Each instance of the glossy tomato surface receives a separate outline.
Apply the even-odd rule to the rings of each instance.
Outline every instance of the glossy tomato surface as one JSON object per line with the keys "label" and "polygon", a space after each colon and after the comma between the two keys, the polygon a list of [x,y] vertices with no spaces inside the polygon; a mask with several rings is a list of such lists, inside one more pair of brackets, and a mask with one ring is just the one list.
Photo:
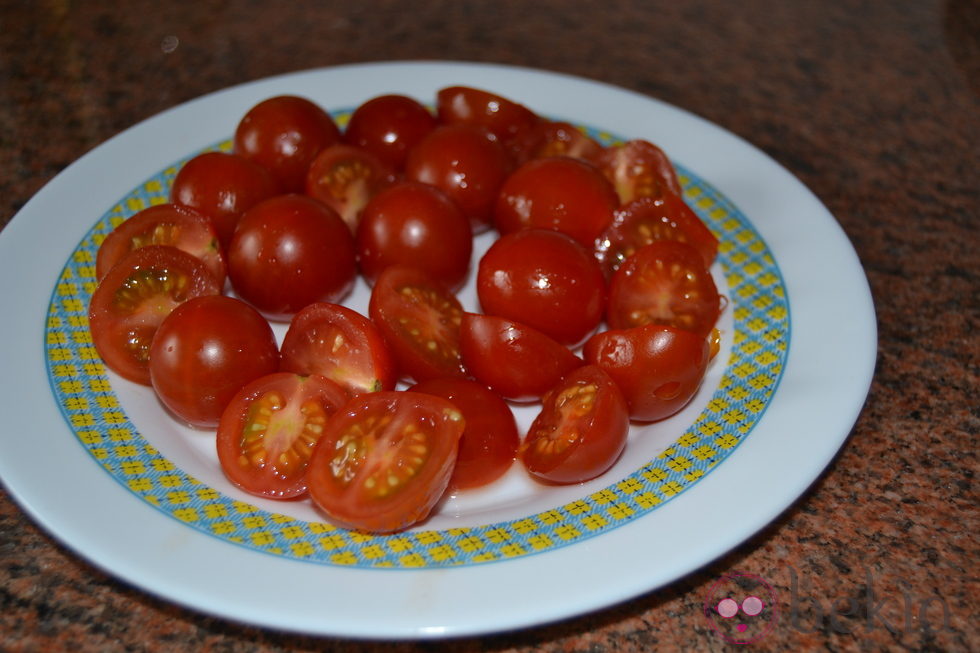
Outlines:
{"label": "glossy tomato surface", "polygon": [[445,376],[466,376],[460,353],[460,327],[463,311],[458,299],[442,284],[417,268],[391,265],[382,272],[374,285],[369,304],[369,314],[373,322],[377,325],[395,358],[402,377],[418,381]]}
{"label": "glossy tomato surface", "polygon": [[239,390],[248,383],[260,377],[278,371],[279,357],[277,342],[269,323],[253,308],[244,302],[227,296],[216,295],[192,299],[177,307],[160,325],[150,347],[149,368],[152,385],[162,403],[178,418],[193,426],[211,428],[217,426],[225,408]]}
{"label": "glossy tomato surface", "polygon": [[369,151],[388,166],[397,171],[403,170],[408,151],[436,127],[436,119],[427,108],[413,98],[396,94],[389,94],[372,98],[358,107],[350,117],[343,136],[345,142]]}
{"label": "glossy tomato surface", "polygon": [[319,375],[303,376],[287,373],[274,373],[249,382],[234,396],[222,414],[216,437],[218,458],[226,477],[239,488],[254,495],[277,499],[287,499],[303,495],[307,489],[306,473],[313,450],[331,416],[347,402],[348,395],[339,385]]}
{"label": "glossy tomato surface", "polygon": [[149,362],[150,346],[159,326],[176,306],[195,297],[220,294],[221,287],[202,261],[175,247],[150,244],[127,253],[114,265],[99,283],[90,300],[89,313],[89,326],[96,351],[108,367],[125,379],[146,385],[150,384]]}
{"label": "glossy tomato surface", "polygon": [[611,181],[622,205],[641,197],[661,198],[666,190],[678,196],[682,196],[682,190],[673,165],[663,150],[648,141],[638,139],[607,147],[595,160],[605,176]]}
{"label": "glossy tomato surface", "polygon": [[234,137],[234,151],[268,169],[277,180],[283,192],[302,192],[305,186],[307,169],[321,150],[339,141],[341,137],[340,132],[330,115],[315,103],[303,97],[284,95],[269,98],[252,107],[239,122]]}
{"label": "glossy tomato surface", "polygon": [[223,248],[227,247],[241,214],[258,203],[279,193],[279,183],[269,170],[251,160],[236,154],[221,152],[207,152],[191,158],[179,170],[171,187],[171,202],[194,209],[210,218]]}
{"label": "glossy tomato surface", "polygon": [[517,402],[537,401],[567,373],[585,363],[582,359],[544,333],[515,321],[500,317],[466,313],[461,321],[460,344],[463,363],[469,373],[502,397]]}
{"label": "glossy tomato surface", "polygon": [[368,203],[356,234],[356,242],[360,269],[365,278],[373,282],[384,268],[394,265],[408,265],[420,268],[453,290],[459,290],[468,275],[473,243],[470,222],[452,200],[441,190],[428,184],[406,181],[395,185],[381,192]]}
{"label": "glossy tomato surface", "polygon": [[662,240],[642,247],[623,262],[610,281],[607,320],[610,327],[616,329],[652,324],[668,325],[689,330],[703,337],[713,329],[720,314],[722,302],[713,279],[700,254],[694,247],[680,241]]}
{"label": "glossy tomato surface", "polygon": [[609,469],[618,459],[626,445],[629,429],[628,407],[622,393],[609,375],[596,366],[588,365],[572,371],[544,397],[541,411],[532,424],[521,447],[521,459],[531,476],[543,482],[561,484],[578,483],[595,477]]}
{"label": "glossy tomato surface", "polygon": [[397,372],[394,361],[380,332],[374,323],[364,315],[342,305],[318,302],[306,306],[293,317],[281,344],[281,370],[303,375],[321,375],[341,385],[352,395],[383,390],[392,390],[397,380]]}
{"label": "glossy tomato surface", "polygon": [[583,131],[570,123],[558,121],[540,121],[510,143],[510,149],[518,165],[533,159],[564,156],[591,162],[603,152],[603,147]]}
{"label": "glossy tomato surface", "polygon": [[479,262],[477,273],[477,293],[484,313],[509,318],[539,330],[566,346],[577,345],[599,325],[605,309],[606,284],[603,274],[591,252],[565,234],[547,229],[526,229],[500,237],[488,250]]}
{"label": "glossy tomato surface", "polygon": [[499,396],[480,383],[467,379],[445,377],[422,382],[412,387],[412,391],[435,395],[448,400],[460,410],[466,424],[460,440],[456,464],[448,486],[450,490],[465,490],[484,486],[500,478],[513,465],[520,440],[514,415],[506,402]]}
{"label": "glossy tomato surface", "polygon": [[669,417],[684,407],[696,393],[703,379],[710,357],[710,344],[707,339],[691,332],[666,326],[649,325],[627,329],[606,331],[595,335],[585,345],[583,353],[587,363],[599,366],[610,375],[623,392],[629,406],[631,418],[638,421],[654,421]]}
{"label": "glossy tomato surface", "polygon": [[348,294],[356,276],[356,259],[353,236],[345,223],[333,210],[309,197],[294,194],[274,197],[255,206],[243,215],[228,250],[229,277],[233,287],[240,297],[252,304],[270,319],[286,320],[308,304],[319,301],[336,302]]}
{"label": "glossy tomato surface", "polygon": [[517,102],[486,90],[463,86],[451,86],[438,90],[436,99],[437,113],[440,121],[445,124],[465,124],[478,126],[487,129],[503,142],[512,140],[535,125],[539,119],[534,112]]}
{"label": "glossy tomato surface", "polygon": [[336,525],[361,531],[383,533],[400,531],[425,519],[445,492],[455,464],[459,440],[466,424],[461,413],[450,401],[431,395],[407,391],[371,393],[354,398],[332,417],[315,449],[308,471],[309,493],[314,502]]}
{"label": "glossy tomato surface", "polygon": [[363,209],[376,193],[393,183],[395,176],[393,171],[367,150],[343,144],[336,144],[323,149],[313,161],[307,173],[306,184],[306,194],[322,202],[337,212],[352,231],[356,230]]}

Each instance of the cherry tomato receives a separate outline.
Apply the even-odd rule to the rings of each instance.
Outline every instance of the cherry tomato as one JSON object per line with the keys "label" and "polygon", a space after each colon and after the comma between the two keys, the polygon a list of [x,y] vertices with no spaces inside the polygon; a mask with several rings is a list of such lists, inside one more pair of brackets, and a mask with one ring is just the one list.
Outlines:
{"label": "cherry tomato", "polygon": [[252,304],[272,320],[284,320],[307,305],[317,301],[336,302],[349,292],[356,276],[356,258],[352,234],[342,219],[330,208],[311,198],[295,194],[274,197],[255,206],[243,215],[228,250],[229,277],[233,287],[240,297]]}
{"label": "cherry tomato", "polygon": [[630,202],[615,213],[614,221],[596,243],[596,256],[609,276],[630,256],[642,246],[661,240],[676,240],[690,244],[697,249],[707,267],[711,266],[717,253],[718,240],[681,198],[666,189],[661,198],[643,197]]}
{"label": "cherry tomato", "polygon": [[171,188],[170,198],[173,203],[197,210],[210,218],[223,248],[227,247],[241,214],[259,202],[279,193],[279,183],[266,168],[242,156],[221,152],[207,152],[190,159],[178,171]]}
{"label": "cherry tomato", "polygon": [[304,494],[307,489],[306,472],[316,443],[322,434],[329,418],[347,402],[348,395],[339,385],[319,375],[303,376],[287,373],[274,373],[249,382],[234,396],[222,414],[216,437],[218,459],[227,478],[238,487],[254,495],[277,499],[288,499]]}
{"label": "cherry tomato", "polygon": [[597,164],[604,174],[613,184],[622,205],[641,197],[661,198],[665,190],[682,197],[682,190],[672,163],[663,151],[655,145],[645,140],[633,140],[622,144],[607,147],[596,159]]}
{"label": "cherry tomato", "polygon": [[458,299],[443,285],[422,271],[415,268],[403,266],[390,266],[380,274],[373,288],[369,304],[369,316],[379,328],[396,360],[401,376],[419,381],[442,376],[465,376],[466,372],[461,360],[460,347],[460,327],[463,311]]}
{"label": "cherry tomato", "polygon": [[321,375],[341,385],[352,395],[383,390],[392,390],[397,380],[397,373],[393,359],[378,329],[370,319],[351,309],[337,304],[316,302],[302,309],[294,316],[282,341],[280,370],[306,375],[314,374]]}
{"label": "cherry tomato", "polygon": [[629,428],[627,404],[619,388],[603,370],[593,365],[587,365],[572,371],[554,388],[545,395],[541,411],[532,423],[520,450],[521,459],[531,476],[546,483],[568,484],[589,480],[608,470],[620,456],[626,444]]}
{"label": "cherry tomato", "polygon": [[402,182],[383,191],[373,198],[366,207],[356,235],[356,242],[361,273],[372,282],[385,267],[396,264],[412,265],[425,271],[454,291],[461,287],[468,273],[472,249],[472,230],[469,222],[457,206],[444,192],[433,186],[416,182]]}
{"label": "cherry tomato", "polygon": [[445,377],[422,382],[412,387],[412,391],[435,395],[448,400],[460,410],[466,424],[460,440],[456,464],[449,482],[449,489],[464,490],[484,486],[496,480],[508,470],[515,459],[520,440],[515,419],[511,410],[505,401],[480,383],[467,379]]}
{"label": "cherry tomato", "polygon": [[509,141],[535,125],[539,120],[535,113],[520,104],[496,94],[484,90],[462,86],[453,86],[441,89],[437,94],[437,111],[439,119],[443,124],[464,124],[480,126],[492,132],[502,141]]}
{"label": "cherry tomato", "polygon": [[150,346],[158,327],[176,306],[194,297],[220,294],[221,287],[203,262],[183,251],[170,246],[150,245],[127,252],[100,282],[90,299],[89,316],[90,329],[96,351],[109,368],[128,380],[146,385],[150,385],[150,375],[148,367]]}
{"label": "cherry tomato", "polygon": [[642,421],[652,421],[666,418],[683,408],[698,390],[710,359],[710,346],[707,339],[688,331],[667,326],[648,325],[621,330],[612,330],[596,334],[585,344],[584,355],[587,362],[600,367],[610,375],[622,391],[627,401],[632,419]]}
{"label": "cherry tomato", "polygon": [[422,104],[412,98],[402,95],[391,94],[376,97],[359,106],[351,115],[344,134],[345,142],[369,151],[389,167],[397,171],[402,170],[409,150],[436,127],[436,119]]}
{"label": "cherry tomato", "polygon": [[96,276],[101,280],[115,264],[130,251],[150,245],[162,245],[173,246],[190,254],[204,262],[218,283],[219,287],[223,286],[226,275],[226,266],[224,256],[211,222],[207,217],[191,209],[173,204],[160,204],[142,210],[120,224],[108,234],[100,246],[96,258]]}
{"label": "cherry tomato", "polygon": [[466,425],[461,413],[452,403],[440,397],[412,392],[378,392],[355,397],[332,417],[315,449],[308,471],[309,494],[313,500],[333,522],[343,527],[370,532],[385,533],[403,530],[426,518],[447,487],[456,459],[459,439]]}
{"label": "cherry tomato", "polygon": [[570,123],[558,121],[540,121],[510,144],[516,163],[523,164],[531,159],[564,156],[592,162],[603,150],[603,146]]}
{"label": "cherry tomato", "polygon": [[235,152],[258,163],[268,169],[278,181],[283,192],[300,192],[304,190],[307,170],[314,159],[321,150],[339,141],[341,137],[340,132],[330,115],[316,104],[306,98],[285,95],[266,99],[250,109],[238,124],[234,137],[234,148]]}
{"label": "cherry tomato", "polygon": [[605,309],[606,289],[603,274],[594,257],[573,239],[562,233],[544,229],[528,229],[500,237],[488,250],[479,263],[477,274],[477,290],[480,303],[485,313],[509,318],[539,330],[566,346],[577,345],[599,325]]}
{"label": "cherry tomato", "polygon": [[279,364],[278,347],[271,327],[255,309],[241,301],[227,296],[216,295],[196,298],[179,305],[160,325],[150,347],[149,366],[152,385],[162,403],[176,416],[191,425],[206,428],[217,427],[223,411],[238,391],[249,382],[277,371]]}
{"label": "cherry tomato", "polygon": [[494,208],[495,227],[504,235],[526,228],[549,228],[566,233],[590,250],[594,247],[595,242],[612,221],[614,211],[618,205],[616,194],[606,178],[592,164],[568,157],[548,157],[528,161],[512,173],[502,186]]}
{"label": "cherry tomato", "polygon": [[466,124],[442,125],[432,131],[409,152],[406,162],[405,174],[408,179],[433,185],[446,192],[457,204],[471,222],[476,233],[489,228],[497,195],[509,172],[510,165],[507,154],[502,145],[486,131],[478,127]]}
{"label": "cherry tomato", "polygon": [[472,375],[502,397],[517,402],[537,401],[567,373],[584,364],[583,360],[553,339],[537,330],[506,318],[466,313],[461,322],[460,346],[464,365]]}
{"label": "cherry tomato", "polygon": [[662,324],[690,330],[701,336],[706,335],[714,326],[720,314],[722,303],[715,284],[698,251],[688,244],[678,241],[665,240],[654,242],[639,249],[623,263],[610,280],[607,321],[611,328],[618,329],[649,324]]}
{"label": "cherry tomato", "polygon": [[394,182],[394,173],[375,156],[366,150],[342,144],[336,144],[323,149],[314,160],[309,168],[306,181],[306,194],[322,202],[337,212],[353,233],[356,229],[363,209],[374,195]]}

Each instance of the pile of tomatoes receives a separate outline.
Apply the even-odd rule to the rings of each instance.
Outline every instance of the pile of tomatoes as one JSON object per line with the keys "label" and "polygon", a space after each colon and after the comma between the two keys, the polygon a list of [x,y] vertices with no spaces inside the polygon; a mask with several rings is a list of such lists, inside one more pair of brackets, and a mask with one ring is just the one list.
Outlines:
{"label": "pile of tomatoes", "polygon": [[[630,423],[661,420],[680,410],[695,393],[717,348],[716,322],[723,304],[709,272],[718,241],[683,201],[675,170],[660,148],[641,139],[604,147],[573,125],[544,119],[519,103],[480,89],[456,86],[437,92],[435,113],[406,95],[381,95],[356,108],[343,132],[324,109],[302,97],[278,96],[255,105],[238,123],[232,153],[208,152],[188,160],[172,183],[170,202],[143,210],[113,229],[100,246],[89,322],[95,345],[107,366],[129,381],[151,385],[164,406],[182,422],[217,431],[217,454],[228,479],[249,493],[278,499],[309,495],[330,521],[372,533],[402,530],[425,518],[448,488],[464,490],[493,482],[517,460],[542,483],[572,484],[596,477],[616,462],[626,444]],[[372,287],[367,316],[341,304],[360,273]],[[482,313],[465,312],[455,294],[472,273]],[[536,403],[541,411],[522,437],[510,405]],[[473,235],[493,229],[500,235],[478,261],[473,261]],[[279,344],[269,320],[290,323]]]}

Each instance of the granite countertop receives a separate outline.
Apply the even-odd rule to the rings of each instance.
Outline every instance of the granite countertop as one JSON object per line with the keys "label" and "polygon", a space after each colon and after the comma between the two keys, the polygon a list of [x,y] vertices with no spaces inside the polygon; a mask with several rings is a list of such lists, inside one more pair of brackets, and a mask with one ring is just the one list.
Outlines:
{"label": "granite countertop", "polygon": [[980,650],[977,460],[980,302],[980,5],[972,0],[789,2],[783,0],[601,1],[311,2],[77,3],[0,1],[0,221],[4,224],[53,176],[88,150],[141,119],[207,92],[278,73],[359,61],[450,59],[523,65],[596,79],[649,95],[698,114],[748,140],[800,178],[833,213],[857,250],[873,292],[879,328],[878,364],[867,402],[841,452],[806,493],[770,525],[713,563],[663,588],[595,613],[520,631],[433,643],[359,642],[282,634],[213,618],[165,602],[95,569],[33,523],[5,493],[0,493],[0,648],[9,651],[127,651],[160,650],[280,651],[591,651],[722,650],[726,644],[705,624],[701,601],[717,578],[736,570],[764,576],[782,596],[783,620],[758,647],[775,650]]}

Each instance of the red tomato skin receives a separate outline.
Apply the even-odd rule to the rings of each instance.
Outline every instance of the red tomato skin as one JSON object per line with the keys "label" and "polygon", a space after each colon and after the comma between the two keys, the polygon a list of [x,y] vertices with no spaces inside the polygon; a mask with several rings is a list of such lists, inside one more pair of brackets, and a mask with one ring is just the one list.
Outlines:
{"label": "red tomato skin", "polygon": [[279,354],[275,336],[268,322],[253,308],[244,302],[227,296],[216,295],[197,298],[181,304],[161,324],[151,344],[149,369],[152,386],[163,405],[182,421],[199,428],[215,428],[225,408],[238,391],[250,381],[279,370]]}
{"label": "red tomato skin", "polygon": [[626,204],[640,197],[661,198],[666,190],[679,197],[682,196],[682,190],[673,164],[662,149],[648,141],[637,139],[608,147],[595,158],[595,163],[614,187],[621,204]]}
{"label": "red tomato skin", "polygon": [[558,121],[540,121],[509,145],[515,161],[519,166],[533,159],[564,156],[591,162],[603,152],[603,146],[570,123]]}
{"label": "red tomato skin", "polygon": [[612,222],[614,211],[619,204],[614,190],[606,178],[593,166],[585,161],[563,156],[532,159],[518,168],[504,182],[496,199],[493,214],[494,225],[502,235],[528,228],[543,228],[557,230],[570,236],[591,251],[596,240]]}
{"label": "red tomato skin", "polygon": [[210,218],[222,247],[227,247],[240,217],[244,212],[259,202],[279,194],[279,183],[266,168],[240,155],[222,152],[208,152],[196,156],[185,163],[178,172],[172,184],[170,198],[172,203],[194,209]]}
{"label": "red tomato skin", "polygon": [[461,322],[460,346],[463,363],[469,373],[500,396],[515,402],[527,402],[536,401],[557,384],[565,374],[585,363],[568,349],[540,331],[506,318],[466,313]]}
{"label": "red tomato skin", "polygon": [[520,104],[497,94],[480,89],[463,86],[453,86],[440,89],[437,93],[437,114],[441,124],[465,124],[479,126],[487,129],[504,142],[515,138],[538,123],[539,119],[534,112]]}
{"label": "red tomato skin", "polygon": [[[303,375],[319,374],[339,384],[351,395],[394,389],[397,379],[397,370],[392,356],[379,330],[369,318],[345,306],[330,303],[316,302],[302,309],[293,318],[281,344],[281,370]],[[332,334],[342,336],[344,349],[340,350],[336,345],[322,340]]]}
{"label": "red tomato skin", "polygon": [[[114,265],[100,282],[91,298],[89,308],[89,327],[96,350],[107,366],[125,379],[144,385],[150,385],[150,374],[148,366],[148,351],[156,330],[175,306],[194,297],[220,294],[221,287],[202,261],[183,251],[170,246],[151,245],[128,252]],[[184,276],[189,280],[182,289],[170,288],[161,294],[155,286],[159,284],[166,286],[165,278],[171,282],[179,276]],[[156,278],[148,284],[138,282],[144,273]],[[126,298],[138,295],[138,306],[132,306],[132,301]],[[126,346],[127,342],[136,345],[137,352]],[[139,297],[142,288],[149,294]]]}
{"label": "red tomato skin", "polygon": [[394,182],[396,174],[369,151],[345,144],[334,144],[322,150],[309,167],[306,179],[306,194],[329,206],[344,220],[353,233],[357,228],[363,209],[374,195]]}
{"label": "red tomato skin", "polygon": [[[571,372],[543,398],[541,411],[532,423],[519,454],[525,467],[532,477],[541,482],[553,484],[569,484],[587,481],[607,471],[620,457],[628,439],[629,423],[627,404],[619,388],[603,370],[593,365],[586,365]],[[561,441],[556,452],[541,444],[563,432],[562,426],[569,426],[560,414],[569,396],[587,389],[594,391],[594,403],[585,415],[571,417],[575,422],[571,430],[575,433],[573,442]]]}
{"label": "red tomato skin", "polygon": [[[378,327],[395,359],[401,377],[418,382],[432,378],[448,376],[465,377],[467,373],[461,360],[459,334],[463,311],[458,299],[443,285],[424,272],[415,268],[395,265],[384,269],[374,285],[369,303],[369,316]],[[427,330],[422,341],[414,339],[409,331],[413,328]],[[406,299],[404,289],[420,290],[425,302],[413,294],[412,299]],[[420,321],[413,326],[402,323],[400,319],[416,317]],[[428,349],[428,341],[436,343],[434,353]],[[438,303],[438,309],[430,310],[430,300]]]}
{"label": "red tomato skin", "polygon": [[330,115],[315,103],[303,97],[285,95],[266,99],[251,108],[239,122],[234,137],[234,151],[268,169],[277,180],[283,192],[303,192],[307,170],[314,159],[321,150],[341,140],[341,134]]}
{"label": "red tomato skin", "polygon": [[472,230],[469,222],[454,202],[442,190],[427,184],[405,181],[386,189],[373,198],[366,207],[356,234],[356,242],[361,273],[372,284],[383,269],[392,265],[413,265],[425,271],[454,291],[462,286],[468,274],[472,252]]}
{"label": "red tomato skin", "polygon": [[381,160],[384,164],[397,171],[403,171],[408,152],[414,146],[436,127],[436,119],[427,108],[414,99],[403,95],[390,94],[375,97],[359,106],[350,117],[343,136],[345,142],[369,151]]}
{"label": "red tomato skin", "polygon": [[681,410],[691,399],[701,385],[710,357],[708,340],[688,331],[660,325],[649,325],[628,329],[606,331],[595,335],[586,342],[583,352],[587,363],[598,366],[608,373],[620,388],[628,403],[631,419],[644,422],[662,420]]}
{"label": "red tomato skin", "polygon": [[96,260],[96,277],[101,280],[122,257],[129,252],[147,245],[163,245],[176,247],[198,258],[205,263],[219,285],[223,287],[226,276],[226,265],[222,248],[219,242],[211,220],[202,214],[190,208],[168,203],[149,207],[140,211],[121,223],[107,235],[98,250]]}
{"label": "red tomato skin", "polygon": [[452,402],[462,413],[466,426],[460,439],[456,464],[448,486],[449,490],[467,490],[488,485],[502,476],[513,464],[520,441],[515,418],[510,408],[502,398],[480,383],[467,379],[443,377],[426,381],[412,386],[411,391],[439,396]]}
{"label": "red tomato skin", "polygon": [[[307,489],[305,466],[302,462],[298,463],[301,469],[294,472],[285,471],[277,463],[276,458],[258,465],[250,461],[243,464],[242,459],[246,457],[243,441],[252,429],[256,404],[271,393],[277,393],[284,399],[275,414],[288,414],[288,422],[273,429],[271,416],[269,426],[276,432],[271,435],[289,438],[288,445],[281,450],[300,451],[299,458],[305,455],[307,464],[316,440],[309,444],[302,442],[301,436],[318,439],[317,432],[304,428],[310,418],[299,406],[308,401],[315,402],[327,418],[344,405],[348,399],[346,391],[336,383],[318,375],[301,376],[296,374],[277,372],[259,378],[245,385],[232,399],[223,412],[217,429],[216,444],[219,461],[226,476],[234,485],[251,494],[274,499],[288,499],[304,495]],[[284,426],[291,431],[285,434],[281,430]],[[295,423],[303,430],[297,433]]]}
{"label": "red tomato skin", "polygon": [[525,324],[542,332],[566,346],[574,346],[582,342],[601,322],[606,304],[606,283],[602,272],[591,253],[567,235],[547,229],[526,229],[500,237],[482,257],[477,269],[477,293],[484,313],[508,318]]}
{"label": "red tomato skin", "polygon": [[492,219],[492,213],[498,192],[510,171],[510,164],[507,153],[499,141],[484,129],[469,124],[451,124],[437,127],[409,151],[405,167],[405,177],[410,180],[429,184],[440,188],[456,203],[471,222],[475,234],[489,229]]}
{"label": "red tomato skin", "polygon": [[695,248],[683,242],[662,240],[641,247],[621,265],[610,280],[606,320],[611,329],[622,329],[651,323],[665,324],[692,331],[701,336],[707,335],[714,326],[721,312],[722,302],[713,279],[700,254]]}
{"label": "red tomato skin", "polygon": [[243,215],[228,250],[229,278],[237,294],[257,308],[270,319],[284,321],[308,304],[319,301],[337,302],[349,293],[356,277],[356,259],[353,236],[344,222],[332,209],[306,196],[293,194],[274,197],[255,206]]}
{"label": "red tomato skin", "polygon": [[[315,449],[308,471],[309,493],[315,504],[336,524],[342,527],[372,533],[390,533],[403,530],[425,519],[446,490],[456,461],[459,440],[465,427],[462,415],[452,403],[440,397],[414,392],[378,392],[355,397],[333,416]],[[365,477],[383,465],[383,461],[370,458],[373,449],[391,442],[392,438],[377,437],[365,445],[367,461],[356,469],[344,468],[351,475],[347,483],[337,477],[335,458],[345,447],[340,442],[368,418],[390,417],[394,428],[414,423],[433,432],[425,440],[426,453],[421,456],[412,452],[411,457],[423,460],[413,474],[392,493],[374,497]]]}

